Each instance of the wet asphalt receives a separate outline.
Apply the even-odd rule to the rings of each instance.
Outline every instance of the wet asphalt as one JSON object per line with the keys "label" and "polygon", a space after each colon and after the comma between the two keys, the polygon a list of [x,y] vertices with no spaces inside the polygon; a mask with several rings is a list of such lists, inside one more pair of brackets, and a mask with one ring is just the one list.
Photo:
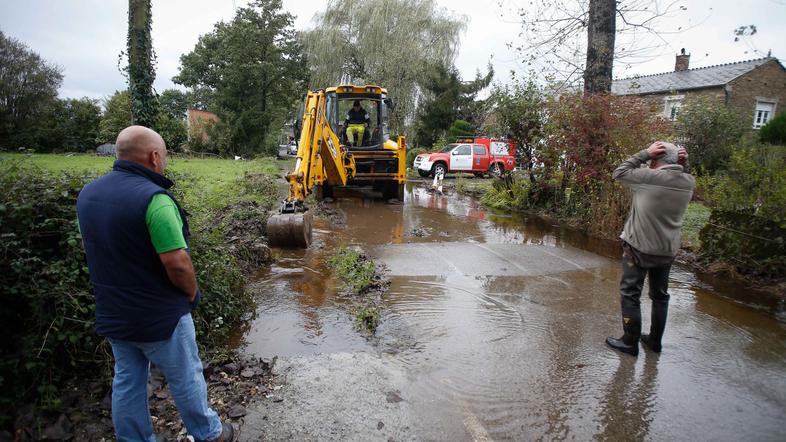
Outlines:
{"label": "wet asphalt", "polygon": [[[484,209],[472,198],[431,193],[423,186],[409,185],[403,206],[361,197],[339,198],[331,206],[346,216],[346,226],[338,228],[321,219],[315,224],[315,243],[307,251],[279,250],[276,265],[260,272],[252,286],[260,301],[257,315],[244,334],[245,351],[263,357],[279,356],[276,372],[284,383],[280,402],[263,401],[249,412],[240,428],[240,440],[437,440],[441,441],[534,440],[786,440],[786,308],[782,301],[697,274],[676,264],[670,280],[671,307],[661,355],[643,349],[637,359],[605,348],[604,337],[621,334],[618,287],[620,272],[619,248],[614,242],[599,241],[539,219],[496,214]],[[387,267],[391,280],[379,328],[373,337],[364,336],[355,329],[326,259],[338,245],[358,245]],[[644,294],[642,305],[645,331],[649,323],[649,302]]]}

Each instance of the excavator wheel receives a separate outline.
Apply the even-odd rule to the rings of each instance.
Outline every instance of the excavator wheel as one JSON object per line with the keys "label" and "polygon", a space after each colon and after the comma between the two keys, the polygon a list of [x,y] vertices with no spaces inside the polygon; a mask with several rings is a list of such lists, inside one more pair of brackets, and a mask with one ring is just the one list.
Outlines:
{"label": "excavator wheel", "polygon": [[272,216],[268,219],[267,226],[267,232],[269,245],[288,248],[306,248],[310,245],[312,238],[312,214],[307,210],[306,212],[290,213],[280,213]]}

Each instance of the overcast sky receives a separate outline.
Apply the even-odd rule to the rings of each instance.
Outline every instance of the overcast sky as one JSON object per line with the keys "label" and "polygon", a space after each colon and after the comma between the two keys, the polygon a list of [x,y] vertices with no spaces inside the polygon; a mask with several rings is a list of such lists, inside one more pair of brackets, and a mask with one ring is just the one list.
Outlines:
{"label": "overcast sky", "polygon": [[[127,0],[0,0],[0,29],[7,35],[21,40],[44,58],[61,66],[65,75],[60,97],[83,97],[103,98],[127,86],[118,69],[118,54],[125,48],[127,28]],[[674,69],[674,54],[684,47],[691,55],[691,68],[761,57],[752,50],[769,51],[783,62],[786,54],[786,0],[687,0],[681,2],[688,10],[660,23],[663,30],[689,29],[680,33],[662,35],[667,43],[649,61],[629,68],[615,63],[615,77],[664,72]],[[508,43],[520,44],[519,31],[513,12],[518,5],[526,5],[530,0],[437,0],[438,4],[456,14],[466,15],[469,19],[467,31],[463,34],[456,64],[465,79],[471,79],[479,68],[483,70],[490,60],[494,66],[497,80],[504,81],[512,69],[523,75],[527,68],[517,62],[517,55],[508,48]],[[247,0],[153,0],[153,41],[158,58],[156,87],[159,92],[174,85],[170,80],[178,71],[180,55],[192,50],[199,36],[211,31],[217,21],[231,19],[235,7],[246,5]],[[284,9],[296,15],[295,28],[302,29],[310,28],[314,14],[325,7],[327,0],[283,0]],[[733,28],[749,24],[757,25],[758,33],[747,43],[734,41]]]}

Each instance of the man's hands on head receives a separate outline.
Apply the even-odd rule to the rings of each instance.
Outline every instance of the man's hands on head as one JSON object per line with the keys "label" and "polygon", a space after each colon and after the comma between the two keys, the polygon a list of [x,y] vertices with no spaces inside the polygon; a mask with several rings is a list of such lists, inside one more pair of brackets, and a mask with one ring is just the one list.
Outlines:
{"label": "man's hands on head", "polygon": [[187,296],[191,303],[195,300],[197,292],[197,284],[193,265],[190,257],[184,248],[175,250],[159,254],[160,259],[166,270],[170,281]]}
{"label": "man's hands on head", "polygon": [[656,141],[650,145],[647,149],[647,151],[651,160],[655,160],[666,153],[666,144],[661,141]]}
{"label": "man's hands on head", "polygon": [[678,164],[679,164],[683,166],[687,165],[688,153],[685,147],[680,145],[678,148]]}

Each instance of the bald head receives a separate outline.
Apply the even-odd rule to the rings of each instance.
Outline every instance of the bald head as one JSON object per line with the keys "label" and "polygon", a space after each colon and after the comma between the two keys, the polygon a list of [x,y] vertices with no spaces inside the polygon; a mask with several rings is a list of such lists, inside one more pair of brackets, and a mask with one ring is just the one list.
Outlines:
{"label": "bald head", "polygon": [[118,159],[132,161],[140,164],[158,173],[162,173],[166,165],[166,146],[164,140],[158,133],[153,130],[143,126],[129,126],[121,131],[118,135],[116,142],[116,154]]}

